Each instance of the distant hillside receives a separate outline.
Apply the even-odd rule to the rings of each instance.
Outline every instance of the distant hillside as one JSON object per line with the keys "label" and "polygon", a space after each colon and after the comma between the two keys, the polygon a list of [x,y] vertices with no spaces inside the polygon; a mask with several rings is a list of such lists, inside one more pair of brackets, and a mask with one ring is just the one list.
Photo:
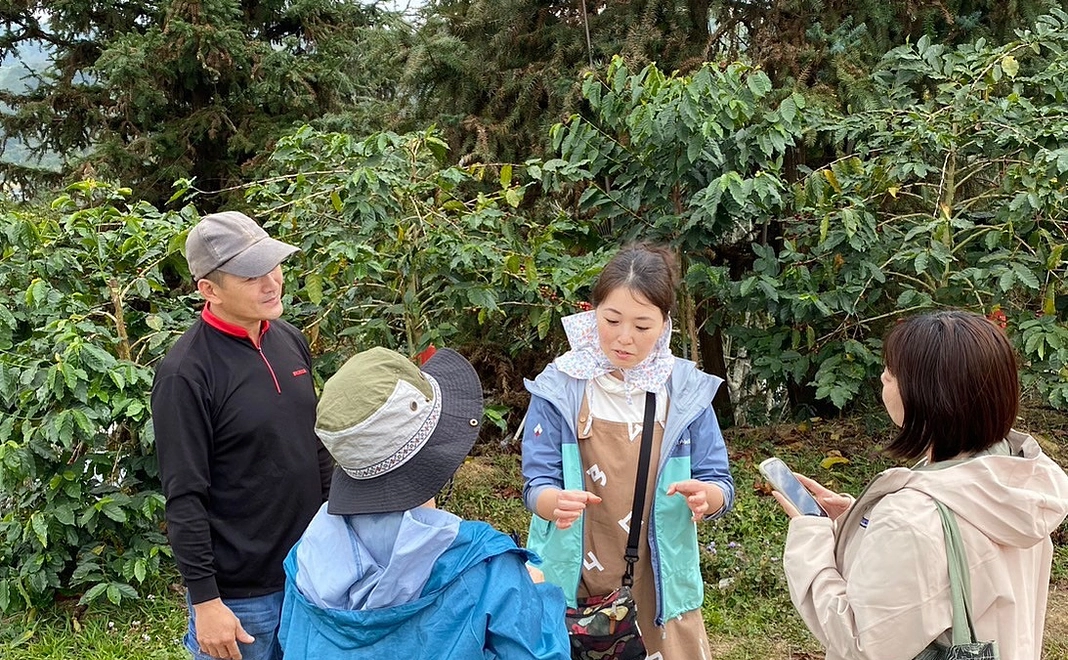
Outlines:
{"label": "distant hillside", "polygon": [[[22,46],[17,56],[9,56],[0,60],[0,89],[16,92],[24,92],[34,87],[36,83],[34,75],[47,70],[51,63],[49,54],[42,44],[27,43]],[[20,141],[9,141],[0,157],[0,161],[51,170],[58,170],[61,165],[60,156],[53,154],[46,154],[39,161],[31,156],[29,146]],[[0,112],[8,110],[0,105]]]}
{"label": "distant hillside", "polygon": [[50,65],[49,53],[43,48],[43,44],[26,44],[20,50],[18,56],[9,56],[0,61],[0,88],[11,91],[24,91],[31,88],[34,84],[31,73],[43,71]]}

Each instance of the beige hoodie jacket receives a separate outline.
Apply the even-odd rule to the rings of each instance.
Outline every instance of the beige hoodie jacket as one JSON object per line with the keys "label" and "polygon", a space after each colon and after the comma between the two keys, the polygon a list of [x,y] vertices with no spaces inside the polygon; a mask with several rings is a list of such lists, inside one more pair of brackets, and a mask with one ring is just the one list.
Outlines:
{"label": "beige hoodie jacket", "polygon": [[936,637],[948,644],[952,622],[946,553],[941,520],[931,498],[937,498],[956,514],[970,567],[973,620],[979,640],[998,642],[1002,660],[1040,660],[1052,551],[1051,534],[1068,514],[1068,474],[1044,454],[1031,436],[1014,431],[1007,437],[1014,455],[990,455],[923,470],[892,468],[878,475],[851,508],[836,521],[803,515],[791,520],[783,559],[791,599],[809,628],[827,650],[827,660],[911,660]]}

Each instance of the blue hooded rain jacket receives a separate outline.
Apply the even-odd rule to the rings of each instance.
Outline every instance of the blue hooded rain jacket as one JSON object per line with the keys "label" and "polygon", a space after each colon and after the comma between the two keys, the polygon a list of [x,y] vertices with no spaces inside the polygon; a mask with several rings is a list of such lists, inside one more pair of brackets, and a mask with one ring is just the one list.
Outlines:
{"label": "blue hooded rain jacket", "polygon": [[443,510],[419,508],[397,513],[343,516],[329,515],[324,504],[284,563],[287,580],[279,635],[286,660],[345,660],[395,658],[410,660],[569,660],[570,654],[564,619],[565,604],[561,589],[548,583],[533,584],[524,563],[537,557],[485,523],[463,520]]}

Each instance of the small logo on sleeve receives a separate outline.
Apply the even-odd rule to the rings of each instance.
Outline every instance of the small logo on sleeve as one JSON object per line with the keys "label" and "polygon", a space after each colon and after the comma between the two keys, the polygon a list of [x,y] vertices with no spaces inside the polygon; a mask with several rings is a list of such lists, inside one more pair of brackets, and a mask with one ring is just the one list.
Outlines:
{"label": "small logo on sleeve", "polygon": [[291,373],[293,377],[298,377],[304,375],[308,373],[308,370],[304,368],[300,368],[302,369],[295,370]]}

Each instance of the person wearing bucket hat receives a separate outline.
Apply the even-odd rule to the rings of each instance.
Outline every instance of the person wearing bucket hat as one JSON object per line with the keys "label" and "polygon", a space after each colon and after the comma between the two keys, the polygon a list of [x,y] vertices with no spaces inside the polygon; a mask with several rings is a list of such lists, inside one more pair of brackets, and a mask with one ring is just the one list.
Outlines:
{"label": "person wearing bucket hat", "polygon": [[457,352],[441,348],[420,368],[393,350],[376,347],[353,356],[324,384],[317,410],[316,431],[337,463],[329,497],[285,560],[286,586],[280,634],[286,660],[341,660],[390,658],[402,654],[409,660],[499,658],[514,660],[566,660],[571,656],[564,621],[564,597],[559,587],[533,581],[525,563],[540,561],[531,552],[518,548],[511,538],[483,522],[467,521],[434,506],[434,498],[462,463],[476,440],[482,417],[482,389],[474,368]]}
{"label": "person wearing bucket hat", "polygon": [[327,496],[334,463],[314,432],[316,398],[308,344],[299,330],[279,318],[282,312],[282,261],[299,249],[272,238],[247,215],[230,211],[206,215],[189,231],[185,245],[189,271],[206,303],[199,317],[170,350],[156,371],[151,398],[156,448],[166,505],[167,533],[186,588],[190,622],[183,642],[194,659],[279,660],[282,652],[276,636],[285,581],[281,562]]}

